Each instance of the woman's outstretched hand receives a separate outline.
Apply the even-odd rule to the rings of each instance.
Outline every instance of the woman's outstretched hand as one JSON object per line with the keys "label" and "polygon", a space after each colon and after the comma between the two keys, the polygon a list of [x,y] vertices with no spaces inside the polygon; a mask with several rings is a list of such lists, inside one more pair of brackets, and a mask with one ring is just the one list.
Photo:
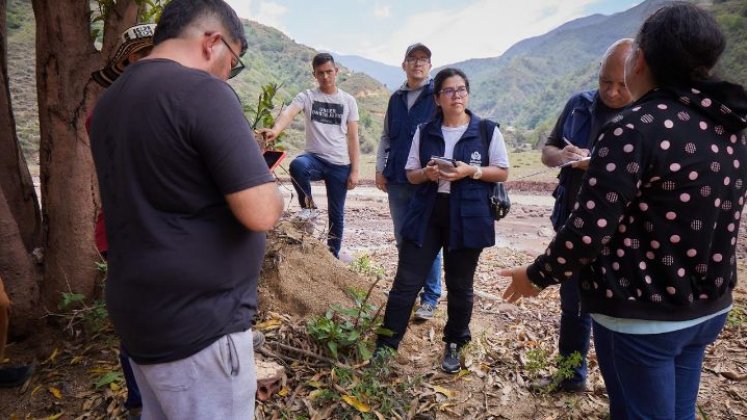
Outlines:
{"label": "woman's outstretched hand", "polygon": [[514,303],[523,297],[535,297],[542,291],[532,284],[527,275],[527,266],[521,266],[512,268],[502,269],[499,271],[499,275],[513,278],[510,284],[506,289],[502,297],[510,303]]}

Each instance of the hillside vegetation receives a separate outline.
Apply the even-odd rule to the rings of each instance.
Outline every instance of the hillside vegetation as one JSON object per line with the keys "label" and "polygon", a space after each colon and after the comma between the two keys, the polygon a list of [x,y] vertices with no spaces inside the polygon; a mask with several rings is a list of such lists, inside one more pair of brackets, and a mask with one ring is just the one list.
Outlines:
{"label": "hillside vegetation", "polygon": [[[545,34],[518,42],[499,57],[470,60],[450,65],[464,69],[472,83],[471,107],[479,114],[500,122],[511,145],[537,146],[543,142],[567,98],[576,91],[595,88],[599,59],[607,46],[619,38],[633,36],[643,20],[666,1],[662,0],[648,0],[630,9],[610,16],[593,15],[571,21]],[[250,48],[243,59],[249,68],[231,82],[245,105],[256,104],[261,87],[268,83],[282,83],[277,100],[287,103],[301,90],[315,86],[309,62],[317,50],[295,42],[278,30],[250,21],[244,21]],[[19,137],[27,156],[34,157],[39,141],[34,68],[34,21],[29,0],[8,0],[8,30],[9,72]],[[715,72],[721,77],[747,86],[747,0],[696,0],[698,4],[710,9],[720,23],[727,38],[727,48]],[[360,110],[362,152],[366,154],[374,153],[380,134],[389,92],[385,86],[364,73],[352,71],[342,66],[338,79],[340,87],[357,98]],[[291,153],[303,148],[303,121],[299,116],[287,132],[289,136],[284,140]]]}
{"label": "hillside vegetation", "polygon": [[[309,47],[296,43],[278,30],[250,21],[244,21],[249,47],[243,61],[248,69],[230,81],[244,105],[255,105],[262,86],[268,83],[282,83],[277,101],[289,103],[300,90],[317,86],[311,74],[311,58],[318,52]],[[25,154],[31,161],[35,161],[38,150],[39,136],[35,73],[35,25],[30,0],[8,0],[8,64],[11,91],[19,137]],[[361,118],[360,125],[361,148],[364,153],[373,153],[378,142],[389,92],[383,85],[365,74],[352,72],[341,65],[337,84],[357,99]],[[288,131],[285,145],[293,153],[303,148],[303,120],[298,116]]]}
{"label": "hillside vegetation", "polygon": [[[569,22],[543,35],[518,42],[500,57],[472,60],[454,64],[466,71],[473,85],[472,106],[479,114],[487,116],[505,124],[533,132],[523,132],[521,139],[531,143],[542,141],[554,122],[568,97],[576,91],[596,88],[596,83],[599,59],[607,47],[617,39],[634,36],[641,23],[666,0],[648,0],[630,9],[610,16],[593,15]],[[721,78],[747,85],[747,0],[695,1],[710,10],[722,26],[727,39],[727,48],[716,71]]]}

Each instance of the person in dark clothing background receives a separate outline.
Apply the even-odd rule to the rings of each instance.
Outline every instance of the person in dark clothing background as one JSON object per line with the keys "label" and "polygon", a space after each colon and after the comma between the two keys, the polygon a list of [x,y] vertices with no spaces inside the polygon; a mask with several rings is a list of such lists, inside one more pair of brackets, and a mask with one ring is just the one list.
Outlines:
{"label": "person in dark clothing background", "polygon": [[542,288],[568,280],[584,269],[591,274],[581,280],[582,308],[592,315],[595,349],[609,397],[611,419],[694,419],[702,363],[706,346],[716,340],[732,307],[732,293],[737,281],[735,246],[747,188],[745,169],[747,162],[747,96],[743,87],[716,79],[711,73],[725,47],[725,39],[712,15],[691,3],[677,2],[660,8],[643,23],[625,63],[625,82],[635,102],[601,131],[573,211],[544,254],[528,266],[503,270],[500,274],[513,277],[503,296],[512,303],[524,296],[536,296]]}
{"label": "person in dark clothing background", "polygon": [[[575,94],[569,99],[542,151],[542,161],[547,166],[556,167],[572,162],[560,170],[558,185],[552,195],[556,200],[551,217],[554,230],[558,231],[566,221],[575,202],[588,162],[584,158],[588,157],[601,127],[630,103],[631,98],[624,81],[624,61],[634,40],[627,38],[616,41],[606,51],[601,60],[598,79],[598,89]],[[581,363],[573,369],[573,376],[556,384],[552,377],[542,378],[531,387],[541,390],[577,392],[586,390],[587,358],[591,333],[591,317],[580,309],[578,277],[560,285],[561,313],[558,344],[560,357],[568,358],[577,352],[581,357]]]}
{"label": "person in dark clothing background", "polygon": [[[435,117],[434,86],[433,80],[430,76],[431,62],[431,50],[420,42],[409,46],[406,51],[402,66],[407,78],[401,87],[390,96],[384,121],[384,127],[377,152],[375,181],[377,188],[387,193],[388,201],[397,248],[401,249],[403,241],[401,231],[409,203],[418,187],[408,181],[405,167],[415,131],[419,125],[429,121]],[[415,319],[427,320],[432,318],[441,295],[441,274],[442,256],[440,252],[434,261],[421,293],[421,303],[415,313]]]}

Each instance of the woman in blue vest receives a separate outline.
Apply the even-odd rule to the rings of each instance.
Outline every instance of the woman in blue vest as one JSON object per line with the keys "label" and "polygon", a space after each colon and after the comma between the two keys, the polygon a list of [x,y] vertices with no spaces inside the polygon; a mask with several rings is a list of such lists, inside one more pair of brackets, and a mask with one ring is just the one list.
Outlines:
{"label": "woman in blue vest", "polygon": [[[442,248],[446,282],[448,293],[448,317],[444,332],[446,351],[441,367],[450,374],[460,371],[459,351],[471,338],[469,327],[473,303],[473,279],[478,260],[483,248],[495,245],[494,219],[489,202],[493,183],[506,180],[508,175],[508,159],[503,138],[495,123],[485,122],[467,109],[469,98],[469,82],[462,70],[447,68],[440,71],[434,79],[434,97],[437,107],[436,119],[419,127],[415,133],[405,169],[409,182],[419,186],[409,206],[402,231],[403,241],[396,274],[386,307],[383,327],[392,331],[393,335],[379,335],[377,343],[378,354],[385,347],[396,349],[403,337],[418,292],[422,287],[435,257]],[[431,157],[447,158],[437,160]]]}

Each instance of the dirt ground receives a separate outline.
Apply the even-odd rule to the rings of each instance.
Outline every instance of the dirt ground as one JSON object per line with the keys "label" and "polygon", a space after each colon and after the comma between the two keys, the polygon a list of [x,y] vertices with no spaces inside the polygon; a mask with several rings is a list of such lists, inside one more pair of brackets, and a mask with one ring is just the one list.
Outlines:
{"label": "dirt ground", "polygon": [[[497,245],[483,252],[475,279],[476,299],[471,326],[473,342],[465,353],[466,368],[461,375],[445,375],[438,370],[442,350],[441,331],[445,322],[445,298],[439,303],[435,320],[411,325],[395,362],[400,377],[417,377],[423,380],[413,401],[415,418],[573,419],[605,418],[607,402],[593,349],[590,354],[589,392],[578,395],[547,395],[530,393],[527,384],[534,376],[552,371],[529,372],[530,352],[544,350],[551,358],[557,346],[559,303],[557,288],[546,291],[538,298],[525,301],[518,306],[506,304],[499,298],[508,281],[495,275],[496,269],[526,263],[543,250],[553,235],[549,222],[551,184],[526,184],[509,186],[513,205],[510,215],[497,225]],[[50,317],[50,326],[40,335],[11,345],[8,349],[9,363],[38,360],[37,374],[22,389],[0,389],[0,418],[120,418],[123,414],[124,391],[121,379],[108,382],[104,378],[117,372],[117,340],[108,326],[95,335],[78,332],[76,338],[62,331],[69,319]],[[323,213],[312,234],[301,234],[285,225],[277,230],[266,259],[260,291],[263,314],[289,323],[300,322],[309,315],[322,313],[331,303],[349,301],[343,290],[349,285],[365,288],[374,281],[372,277],[359,276],[326,253],[323,243],[309,238],[324,239]],[[746,240],[743,233],[740,237],[740,285],[735,294],[735,312],[721,337],[706,353],[698,403],[701,419],[738,419],[747,417],[747,290],[744,286]],[[383,303],[395,269],[397,258],[386,195],[368,184],[350,192],[346,208],[345,236],[341,258],[346,263],[367,258],[384,272],[374,291],[374,303]],[[257,406],[257,418],[278,418],[277,407],[297,405],[293,396],[283,394]],[[299,207],[286,182],[289,215]],[[324,187],[314,186],[316,202],[325,207]],[[313,418],[299,405],[290,417]],[[283,340],[277,329],[268,329],[268,341]]]}

